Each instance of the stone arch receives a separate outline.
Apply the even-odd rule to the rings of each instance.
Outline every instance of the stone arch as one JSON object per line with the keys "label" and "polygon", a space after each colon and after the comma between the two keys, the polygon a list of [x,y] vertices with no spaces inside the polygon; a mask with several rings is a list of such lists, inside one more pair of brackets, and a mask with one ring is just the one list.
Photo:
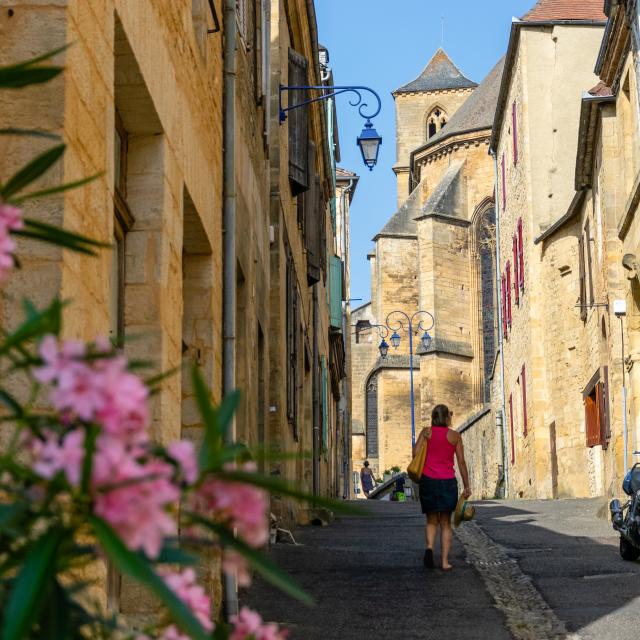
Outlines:
{"label": "stone arch", "polygon": [[496,306],[495,249],[495,203],[493,197],[486,197],[476,207],[471,219],[470,235],[471,259],[473,265],[477,265],[472,275],[472,281],[475,285],[476,295],[472,297],[477,319],[477,326],[474,337],[474,353],[478,354],[480,366],[475,368],[476,382],[475,387],[478,393],[480,402],[487,403],[490,399],[490,382],[497,345],[496,337],[497,329]]}
{"label": "stone arch", "polygon": [[430,139],[438,133],[446,124],[449,118],[446,110],[438,104],[435,104],[428,112],[425,119],[425,124],[426,140]]}

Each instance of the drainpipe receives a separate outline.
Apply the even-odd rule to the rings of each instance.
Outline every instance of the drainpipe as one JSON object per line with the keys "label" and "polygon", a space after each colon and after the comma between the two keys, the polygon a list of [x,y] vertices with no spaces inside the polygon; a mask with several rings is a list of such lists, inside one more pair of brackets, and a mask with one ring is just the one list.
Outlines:
{"label": "drainpipe", "polygon": [[320,474],[319,459],[320,397],[319,399],[321,382],[319,379],[318,331],[318,300],[317,285],[313,285],[312,289],[313,307],[313,373],[312,377],[313,397],[313,435],[312,446],[313,464],[312,468],[313,472],[313,497],[319,496],[319,472]]}
{"label": "drainpipe", "polygon": [[[344,478],[343,499],[348,499],[349,495],[350,478],[351,440],[351,418],[348,408],[348,401],[351,393],[350,382],[350,372],[349,370],[343,384],[344,401],[343,418],[343,436],[344,440],[343,453],[344,458],[343,469]],[[347,228],[346,209],[347,197],[353,189],[354,179],[350,179],[348,187],[344,189],[341,195],[341,224],[342,228],[341,253],[344,261],[346,274],[347,254]],[[347,341],[350,340],[349,327],[347,323],[347,314],[350,303],[348,297],[343,307],[342,324],[343,338],[345,342],[345,353],[347,349]]]}
{"label": "drainpipe", "polygon": [[[235,390],[236,382],[235,353],[236,325],[236,213],[235,162],[235,102],[236,60],[236,0],[225,0],[224,11],[224,66],[223,71],[224,81],[223,150],[223,225],[224,229],[223,304],[223,396]],[[236,574],[231,572],[223,572],[223,579],[225,614],[227,619],[239,612]],[[226,436],[230,442],[234,440],[235,434],[235,426]]]}
{"label": "drainpipe", "polygon": [[494,184],[495,202],[496,251],[495,256],[496,262],[495,266],[496,288],[498,296],[497,304],[498,314],[498,336],[500,356],[501,382],[501,422],[500,426],[502,445],[502,460],[504,479],[505,493],[505,497],[508,497],[509,491],[509,465],[507,452],[508,446],[506,432],[506,406],[505,385],[504,362],[504,343],[501,300],[501,289],[502,285],[500,273],[501,256],[500,247],[500,210],[498,192],[499,194],[498,163],[497,156],[495,150],[490,149],[490,154],[493,158],[494,162],[494,172],[495,180]]}

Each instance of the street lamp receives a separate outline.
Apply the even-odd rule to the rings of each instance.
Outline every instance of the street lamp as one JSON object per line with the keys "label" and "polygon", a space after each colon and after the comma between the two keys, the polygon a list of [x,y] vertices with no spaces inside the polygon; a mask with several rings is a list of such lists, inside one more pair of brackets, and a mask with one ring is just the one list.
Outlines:
{"label": "street lamp", "polygon": [[377,162],[379,148],[382,143],[382,138],[373,127],[372,123],[368,119],[365,126],[357,140],[357,144],[360,148],[365,165],[372,171]]}
{"label": "street lamp", "polygon": [[[281,125],[286,119],[288,111],[316,102],[332,98],[343,93],[353,93],[356,97],[348,103],[352,106],[357,107],[360,114],[366,121],[363,129],[357,140],[357,144],[360,149],[365,165],[372,171],[377,162],[380,144],[382,144],[382,139],[373,126],[371,119],[376,117],[381,111],[381,99],[375,91],[365,86],[289,86],[279,85],[279,120]],[[325,92],[321,95],[290,106],[283,106],[282,99],[283,92],[299,90],[319,90]],[[363,101],[362,91],[370,92],[377,101],[377,107],[372,113],[365,113],[369,104]]]}
{"label": "street lamp", "polygon": [[[398,331],[407,331],[409,336],[410,374],[411,425],[412,435],[412,445],[415,445],[415,410],[414,393],[413,370],[413,340],[414,330],[416,334],[420,331],[424,332],[421,338],[422,347],[427,351],[433,342],[429,332],[435,325],[435,317],[429,312],[420,310],[416,312],[411,316],[403,311],[397,310],[388,314],[386,321],[386,325],[393,333],[390,339],[393,347],[397,349],[402,341]],[[429,326],[424,325],[425,322],[430,322]],[[396,319],[392,319],[395,315]]]}
{"label": "street lamp", "polygon": [[383,337],[382,340],[379,346],[379,351],[382,358],[382,359],[386,359],[389,349],[389,345]]}

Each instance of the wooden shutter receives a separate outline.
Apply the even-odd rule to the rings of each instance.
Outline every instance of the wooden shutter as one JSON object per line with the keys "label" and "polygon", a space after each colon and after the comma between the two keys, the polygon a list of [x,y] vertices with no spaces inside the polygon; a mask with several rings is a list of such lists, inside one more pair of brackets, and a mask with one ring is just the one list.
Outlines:
{"label": "wooden shutter", "polygon": [[585,410],[586,442],[586,447],[592,447],[600,444],[599,410],[597,400],[596,389],[584,398]]}
{"label": "wooden shutter", "polygon": [[603,369],[603,374],[601,384],[602,387],[600,395],[600,411],[601,415],[600,419],[601,429],[601,442],[603,449],[607,450],[611,437],[610,421],[609,400],[608,373],[608,367],[604,366]]}
{"label": "wooden shutter", "polygon": [[330,256],[329,298],[330,304],[330,324],[332,328],[342,329],[342,272],[342,260],[337,256]]}
{"label": "wooden shutter", "polygon": [[591,243],[589,221],[587,220],[584,230],[586,248],[586,252],[587,263],[586,261],[589,289],[589,304],[593,306],[594,300],[593,275]]}
{"label": "wooden shutter", "polygon": [[307,254],[307,282],[310,287],[321,279],[322,234],[320,227],[321,214],[322,210],[319,178],[316,173],[315,162],[315,145],[309,140],[308,147],[308,166],[311,177],[310,188],[306,193],[298,195],[298,201],[303,203],[303,219],[302,224],[304,235],[305,247]]}
{"label": "wooden shutter", "polygon": [[504,272],[501,277],[501,304],[502,318],[503,336],[507,338],[507,326],[506,303],[506,280]]}
{"label": "wooden shutter", "polygon": [[[293,196],[305,192],[309,187],[308,154],[308,105],[287,112],[289,147],[289,177]],[[289,49],[289,65],[288,86],[307,86],[307,60],[293,49]],[[308,100],[307,90],[288,90],[287,94],[289,107]]]}
{"label": "wooden shutter", "polygon": [[502,208],[504,213],[506,207],[506,174],[505,159],[505,155],[503,151],[501,162],[501,166],[502,188]]}
{"label": "wooden shutter", "polygon": [[579,293],[580,315],[582,320],[585,321],[587,317],[586,294],[585,272],[584,261],[584,238],[580,234],[578,251],[579,255]]}
{"label": "wooden shutter", "polygon": [[510,428],[511,440],[511,464],[513,465],[515,462],[515,435],[513,415],[513,401],[512,394],[510,394],[509,399]]}
{"label": "wooden shutter", "polygon": [[507,261],[506,268],[506,293],[507,299],[506,303],[507,307],[507,325],[511,328],[512,322],[512,317],[511,294],[511,266],[509,261]]}
{"label": "wooden shutter", "polygon": [[519,277],[520,275],[519,285],[521,289],[524,289],[524,284],[525,280],[524,273],[524,258],[523,235],[523,223],[522,218],[519,218],[517,227],[518,239],[519,265]]}
{"label": "wooden shutter", "polygon": [[514,234],[513,239],[513,250],[514,272],[514,280],[513,284],[515,299],[515,304],[519,306],[519,281],[520,283],[519,268],[518,241],[516,233]]}
{"label": "wooden shutter", "polygon": [[522,400],[523,422],[523,434],[526,438],[528,431],[527,406],[526,379],[526,371],[524,363],[521,372],[521,386]]}
{"label": "wooden shutter", "polygon": [[513,145],[513,153],[514,165],[517,165],[518,161],[518,143],[517,120],[517,113],[516,102],[514,101],[512,105],[512,123]]}

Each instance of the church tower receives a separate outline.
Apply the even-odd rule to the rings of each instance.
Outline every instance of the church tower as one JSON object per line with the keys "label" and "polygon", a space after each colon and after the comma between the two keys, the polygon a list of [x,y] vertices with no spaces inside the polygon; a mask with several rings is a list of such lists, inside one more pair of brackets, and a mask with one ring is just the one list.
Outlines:
{"label": "church tower", "polygon": [[398,208],[404,203],[409,195],[409,178],[410,156],[413,151],[427,142],[446,126],[450,119],[478,85],[463,75],[444,50],[439,48],[418,77],[393,92],[396,106],[396,126],[397,158],[393,168],[397,178]]}

